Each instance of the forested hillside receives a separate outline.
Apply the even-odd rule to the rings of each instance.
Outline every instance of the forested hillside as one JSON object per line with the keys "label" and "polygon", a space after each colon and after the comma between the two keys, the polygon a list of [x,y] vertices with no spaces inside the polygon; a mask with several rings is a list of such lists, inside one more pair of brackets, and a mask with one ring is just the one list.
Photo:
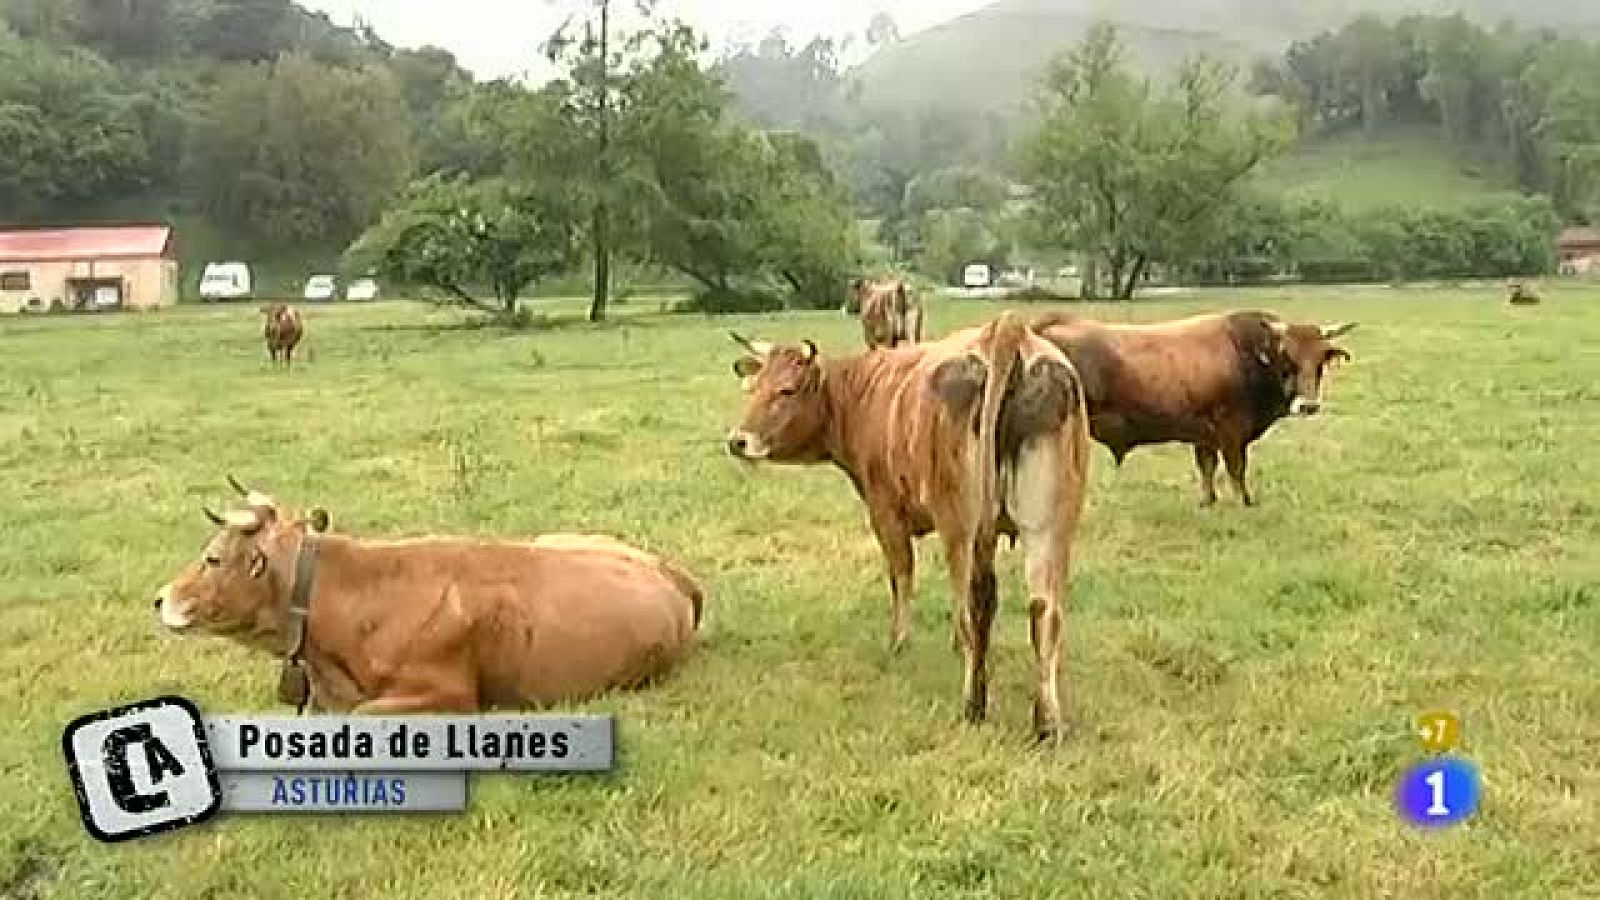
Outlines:
{"label": "forested hillside", "polygon": [[187,250],[309,246],[337,255],[419,170],[472,164],[473,144],[463,132],[462,113],[472,80],[444,51],[393,49],[368,30],[344,29],[286,0],[0,0],[0,143],[6,147],[6,166],[0,166],[0,222],[37,224],[137,218],[182,219]]}
{"label": "forested hillside", "polygon": [[909,37],[875,55],[854,74],[863,104],[878,111],[933,108],[951,117],[994,108],[1010,113],[1034,96],[1036,84],[1051,59],[1079,41],[1097,19],[1116,24],[1134,59],[1149,70],[1169,70],[1187,55],[1201,52],[1248,67],[1257,57],[1279,55],[1292,42],[1327,29],[1336,29],[1364,13],[1393,18],[1416,14],[1447,15],[1458,11],[1492,28],[1507,20],[1524,29],[1552,29],[1567,36],[1600,36],[1600,5],[1556,0],[1242,0],[1001,0],[980,10]]}

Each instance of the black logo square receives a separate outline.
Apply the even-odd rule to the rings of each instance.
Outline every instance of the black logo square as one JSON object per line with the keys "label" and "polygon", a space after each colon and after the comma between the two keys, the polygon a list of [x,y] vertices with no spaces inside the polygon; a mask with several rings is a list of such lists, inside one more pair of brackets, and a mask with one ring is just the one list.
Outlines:
{"label": "black logo square", "polygon": [[219,777],[212,760],[201,715],[193,702],[179,696],[165,696],[78,717],[66,727],[61,743],[85,828],[98,840],[111,843],[158,834],[206,821],[220,809],[222,797]]}

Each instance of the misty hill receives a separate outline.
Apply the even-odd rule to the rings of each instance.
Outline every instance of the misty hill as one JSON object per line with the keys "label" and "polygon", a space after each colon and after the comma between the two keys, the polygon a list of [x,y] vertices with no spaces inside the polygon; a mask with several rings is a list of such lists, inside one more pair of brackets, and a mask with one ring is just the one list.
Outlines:
{"label": "misty hill", "polygon": [[981,110],[1010,111],[1032,98],[1036,80],[1054,56],[1074,45],[1097,18],[1117,23],[1132,57],[1149,71],[1165,71],[1192,54],[1203,52],[1247,67],[1255,58],[1280,56],[1291,42],[1340,26],[1361,13],[1374,12],[1389,18],[1411,14],[1447,14],[1460,11],[1487,27],[1509,20],[1525,28],[1547,28],[1582,36],[1600,36],[1600,5],[1560,0],[1184,0],[1000,0],[990,6],[913,35],[880,51],[853,72],[863,103],[870,108],[908,110],[930,108],[957,113]]}

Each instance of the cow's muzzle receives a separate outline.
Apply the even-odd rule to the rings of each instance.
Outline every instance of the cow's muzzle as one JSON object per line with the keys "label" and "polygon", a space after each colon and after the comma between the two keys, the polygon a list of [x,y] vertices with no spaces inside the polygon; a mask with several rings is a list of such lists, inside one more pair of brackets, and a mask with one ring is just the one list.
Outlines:
{"label": "cow's muzzle", "polygon": [[736,458],[744,460],[757,460],[766,457],[768,450],[763,441],[759,437],[739,429],[735,429],[729,433],[726,443],[727,451]]}

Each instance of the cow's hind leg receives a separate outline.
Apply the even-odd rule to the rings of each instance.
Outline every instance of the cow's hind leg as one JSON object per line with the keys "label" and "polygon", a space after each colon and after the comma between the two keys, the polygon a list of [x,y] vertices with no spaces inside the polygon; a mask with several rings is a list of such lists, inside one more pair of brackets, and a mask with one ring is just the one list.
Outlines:
{"label": "cow's hind leg", "polygon": [[891,594],[891,623],[889,648],[891,653],[897,654],[905,647],[909,636],[909,605],[914,573],[914,554],[910,535],[903,522],[883,520],[874,515],[871,524],[888,566]]}
{"label": "cow's hind leg", "polygon": [[1035,652],[1037,685],[1033,719],[1036,733],[1043,740],[1059,734],[1062,721],[1059,676],[1063,638],[1063,613],[1078,522],[1084,507],[1090,449],[1087,425],[1072,373],[1053,361],[1042,361],[1029,368],[1028,379],[1011,412],[1018,441],[1004,502],[1023,542],[1029,602],[1031,642]]}
{"label": "cow's hind leg", "polygon": [[1036,733],[1042,740],[1055,736],[1061,728],[1062,714],[1059,683],[1063,634],[1063,608],[1066,598],[1074,538],[1083,503],[1086,469],[1073,463],[1056,436],[1046,436],[1031,443],[1019,454],[1007,503],[1018,528],[1024,549],[1026,582],[1029,596],[1030,636],[1035,655],[1037,684],[1033,718]]}
{"label": "cow's hind leg", "polygon": [[1216,502],[1217,498],[1215,487],[1215,476],[1218,464],[1218,451],[1216,447],[1211,445],[1197,444],[1193,447],[1196,466],[1200,477],[1201,497],[1201,505],[1210,506]]}
{"label": "cow's hind leg", "polygon": [[1223,445],[1222,452],[1223,460],[1237,495],[1244,506],[1254,506],[1254,500],[1247,486],[1246,475],[1248,463],[1248,448],[1244,442],[1228,442]]}
{"label": "cow's hind leg", "polygon": [[952,527],[942,533],[954,603],[955,626],[964,662],[963,691],[963,716],[967,722],[981,722],[986,716],[988,689],[988,650],[991,628],[997,605],[996,586],[993,568],[993,547],[986,553],[974,546],[970,530]]}

